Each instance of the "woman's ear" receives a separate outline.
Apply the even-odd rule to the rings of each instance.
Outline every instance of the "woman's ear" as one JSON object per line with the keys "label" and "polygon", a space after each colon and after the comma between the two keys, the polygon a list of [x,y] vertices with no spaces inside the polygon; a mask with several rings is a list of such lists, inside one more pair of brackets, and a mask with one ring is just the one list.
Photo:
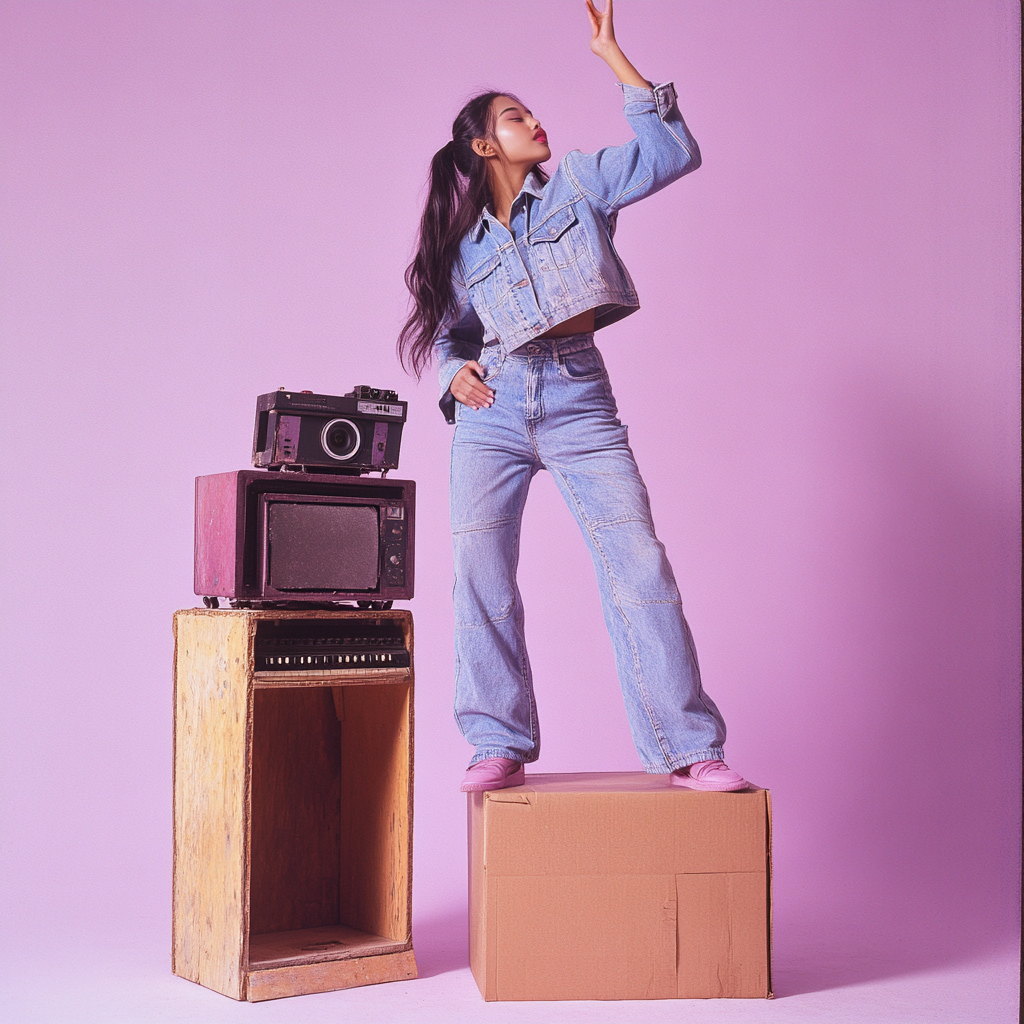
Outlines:
{"label": "woman's ear", "polygon": [[491,143],[483,139],[477,138],[472,141],[471,146],[473,152],[482,157],[486,158],[496,156],[497,152]]}

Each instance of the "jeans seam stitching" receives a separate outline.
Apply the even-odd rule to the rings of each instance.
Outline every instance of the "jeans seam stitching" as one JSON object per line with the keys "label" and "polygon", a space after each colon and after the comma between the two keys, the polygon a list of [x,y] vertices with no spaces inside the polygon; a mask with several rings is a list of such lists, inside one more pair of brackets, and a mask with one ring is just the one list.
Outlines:
{"label": "jeans seam stitching", "polygon": [[683,614],[684,632],[688,650],[693,661],[697,677],[697,685],[698,697],[711,718],[717,721],[719,716],[714,715],[705,700],[705,695],[702,684],[702,677],[696,652],[695,644],[692,636],[692,632],[684,615]]}
{"label": "jeans seam stitching", "polygon": [[514,609],[510,608],[508,613],[496,618],[489,618],[477,623],[456,622],[457,627],[461,629],[480,629],[494,625],[498,625],[507,621],[512,617]]}
{"label": "jeans seam stitching", "polygon": [[647,718],[666,763],[670,760],[665,747],[663,731],[650,703],[646,689],[643,685],[639,662],[639,654],[635,641],[633,627],[620,602],[616,587],[610,571],[608,559],[583,510],[579,498],[566,475],[561,473],[562,478],[578,509],[581,521],[596,549],[600,554],[614,605],[626,627],[626,634],[632,656],[634,671],[634,682]]}
{"label": "jeans seam stitching", "polygon": [[[513,548],[513,564],[514,568],[513,579],[514,592],[512,613],[521,644],[520,671],[521,681],[527,695],[530,709],[530,739],[536,749],[538,742],[538,726],[535,696],[529,679],[527,650],[525,632],[525,612],[517,581],[517,576],[520,548],[522,518],[525,507],[525,500],[515,521],[515,528]],[[516,615],[517,610],[522,614]]]}
{"label": "jeans seam stitching", "polygon": [[510,517],[506,519],[491,521],[478,525],[461,527],[452,529],[453,536],[479,532],[486,532],[490,530],[496,530],[516,521]]}

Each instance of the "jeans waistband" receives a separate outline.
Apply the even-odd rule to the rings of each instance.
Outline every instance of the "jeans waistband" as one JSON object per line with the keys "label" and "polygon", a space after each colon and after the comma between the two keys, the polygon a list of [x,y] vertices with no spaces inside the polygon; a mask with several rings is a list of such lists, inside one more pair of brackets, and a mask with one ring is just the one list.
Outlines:
{"label": "jeans waistband", "polygon": [[555,338],[535,338],[511,351],[509,355],[515,357],[542,357],[547,356],[555,358],[577,352],[594,346],[594,331]]}

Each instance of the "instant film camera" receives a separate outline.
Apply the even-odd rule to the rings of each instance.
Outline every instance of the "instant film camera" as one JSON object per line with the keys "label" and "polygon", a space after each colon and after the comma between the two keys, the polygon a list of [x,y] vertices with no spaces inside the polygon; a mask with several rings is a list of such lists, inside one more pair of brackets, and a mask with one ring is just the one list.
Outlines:
{"label": "instant film camera", "polygon": [[260,468],[279,469],[315,468],[319,472],[357,475],[373,471],[387,472],[397,467],[402,433],[407,413],[407,403],[398,400],[397,392],[360,385],[344,396],[319,395],[308,391],[295,392],[282,389],[258,397],[252,456],[253,465]]}

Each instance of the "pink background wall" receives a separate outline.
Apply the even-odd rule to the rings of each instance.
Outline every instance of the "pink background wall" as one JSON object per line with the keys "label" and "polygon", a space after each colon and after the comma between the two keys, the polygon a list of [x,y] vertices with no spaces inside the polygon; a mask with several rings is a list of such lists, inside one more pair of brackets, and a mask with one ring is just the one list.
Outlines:
{"label": "pink background wall", "polygon": [[[622,215],[618,246],[640,289],[643,311],[598,336],[697,638],[706,685],[729,721],[729,761],[774,794],[777,954],[792,991],[961,961],[1014,941],[1019,813],[1016,83],[1019,8],[1008,0],[620,2],[621,45],[647,77],[673,80],[705,161],[699,172]],[[4,194],[4,711],[4,894],[8,924],[21,936],[87,930],[99,944],[168,934],[170,871],[171,612],[198,603],[191,590],[193,476],[248,466],[254,396],[282,385],[337,394],[360,382],[395,387],[411,405],[400,474],[419,481],[416,899],[421,956],[460,963],[464,910],[463,799],[455,790],[469,752],[451,720],[451,576],[446,497],[449,430],[436,410],[433,378],[417,386],[398,370],[392,346],[406,306],[403,286],[429,161],[466,96],[488,85],[517,91],[541,118],[558,156],[628,138],[611,72],[590,53],[581,2],[387,3],[297,0],[3,2]],[[568,513],[543,474],[528,505],[522,576],[545,741],[539,771],[637,770],[587,555]]]}

